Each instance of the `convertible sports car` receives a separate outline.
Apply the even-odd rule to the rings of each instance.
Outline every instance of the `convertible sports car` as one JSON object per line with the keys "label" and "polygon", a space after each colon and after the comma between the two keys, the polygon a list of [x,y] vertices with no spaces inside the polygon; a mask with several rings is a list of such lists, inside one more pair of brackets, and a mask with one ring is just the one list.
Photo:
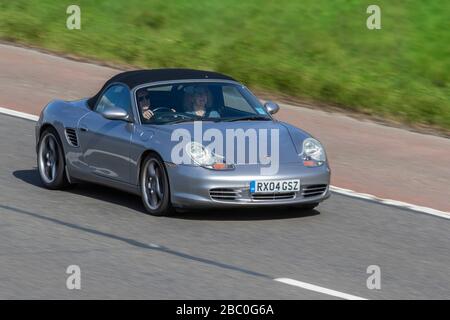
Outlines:
{"label": "convertible sports car", "polygon": [[330,172],[324,147],[308,133],[272,117],[280,108],[273,102],[262,103],[244,86],[230,77],[214,72],[185,69],[157,69],[124,72],[112,77],[95,96],[77,101],[54,100],[44,108],[36,125],[36,145],[38,169],[43,185],[50,189],[60,189],[80,181],[94,182],[140,195],[147,211],[154,215],[168,215],[176,208],[238,207],[257,206],[294,206],[311,209],[329,197]]}

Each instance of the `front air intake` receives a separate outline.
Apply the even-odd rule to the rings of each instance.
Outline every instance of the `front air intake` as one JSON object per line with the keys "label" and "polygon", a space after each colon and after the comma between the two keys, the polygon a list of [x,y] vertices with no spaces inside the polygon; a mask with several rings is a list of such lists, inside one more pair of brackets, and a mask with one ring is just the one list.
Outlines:
{"label": "front air intake", "polygon": [[252,194],[251,197],[254,200],[284,200],[293,199],[296,197],[296,193],[294,192],[284,192],[282,193],[272,193],[256,194]]}
{"label": "front air intake", "polygon": [[325,184],[321,184],[319,185],[315,185],[303,186],[302,190],[302,194],[304,198],[310,197],[319,196],[323,194],[326,190],[327,189],[327,185]]}
{"label": "front air intake", "polygon": [[215,188],[210,190],[210,196],[213,200],[226,201],[231,201],[236,200],[241,197],[241,193],[239,190],[228,188]]}

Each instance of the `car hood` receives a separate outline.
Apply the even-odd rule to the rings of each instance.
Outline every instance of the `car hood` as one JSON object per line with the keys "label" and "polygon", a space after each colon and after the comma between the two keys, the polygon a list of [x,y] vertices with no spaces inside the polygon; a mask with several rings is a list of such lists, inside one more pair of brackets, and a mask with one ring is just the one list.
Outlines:
{"label": "car hood", "polygon": [[[197,132],[209,132],[215,135],[219,133],[225,138],[221,154],[229,160],[230,152],[233,149],[235,161],[232,163],[237,163],[237,154],[245,154],[245,164],[252,164],[256,163],[261,164],[261,160],[264,162],[269,157],[274,160],[274,154],[276,147],[272,148],[272,141],[276,141],[277,132],[279,138],[278,159],[279,163],[288,163],[299,162],[299,154],[301,153],[302,143],[309,135],[300,129],[279,121],[248,121],[226,122],[213,122],[206,121],[195,124],[191,122],[175,124],[145,126],[144,131],[152,131],[152,136],[157,139],[167,152],[167,148],[174,148],[181,140],[172,141],[171,138],[176,129],[189,134],[192,140]],[[257,143],[258,156],[256,156],[256,162],[250,161],[255,159],[250,156],[250,150],[254,147],[254,143],[250,144],[248,137],[245,140],[245,144],[238,144],[236,138],[233,147],[226,147],[230,141],[226,137],[233,133],[237,133],[239,129],[243,132],[258,136]],[[203,145],[207,146],[211,144],[211,140],[207,140],[204,136]],[[263,142],[266,138],[267,146],[264,147]],[[215,131],[206,131],[212,129]],[[259,137],[266,137],[262,139]]]}

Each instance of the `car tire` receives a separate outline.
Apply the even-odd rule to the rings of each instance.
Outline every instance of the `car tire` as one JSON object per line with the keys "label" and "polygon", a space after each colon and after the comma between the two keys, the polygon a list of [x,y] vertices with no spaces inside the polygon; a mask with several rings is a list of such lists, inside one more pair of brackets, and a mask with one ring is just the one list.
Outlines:
{"label": "car tire", "polygon": [[65,159],[64,152],[60,138],[55,129],[49,128],[42,132],[39,140],[37,156],[37,164],[40,177],[44,187],[54,190],[59,189],[64,189],[70,185],[69,181],[67,178],[65,168]]}
{"label": "car tire", "polygon": [[174,212],[170,199],[170,189],[168,176],[162,159],[157,155],[152,153],[147,156],[142,163],[140,175],[140,182],[141,196],[144,206],[148,213],[155,216],[168,216]]}

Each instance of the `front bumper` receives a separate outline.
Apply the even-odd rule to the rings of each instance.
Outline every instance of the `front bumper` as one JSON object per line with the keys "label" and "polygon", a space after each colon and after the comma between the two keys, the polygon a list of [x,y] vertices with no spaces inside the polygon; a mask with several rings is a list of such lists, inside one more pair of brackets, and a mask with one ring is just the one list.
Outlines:
{"label": "front bumper", "polygon": [[[283,206],[321,202],[330,196],[329,186],[330,182],[330,168],[326,165],[313,168],[308,168],[299,163],[281,164],[278,173],[274,176],[261,176],[259,165],[247,165],[237,166],[234,170],[224,171],[215,171],[196,166],[182,165],[177,165],[166,163],[171,191],[171,200],[173,205],[180,208],[238,207]],[[262,194],[258,196],[250,194],[250,180],[282,180],[284,179],[300,179],[301,187],[300,191],[296,192],[280,194]]]}

